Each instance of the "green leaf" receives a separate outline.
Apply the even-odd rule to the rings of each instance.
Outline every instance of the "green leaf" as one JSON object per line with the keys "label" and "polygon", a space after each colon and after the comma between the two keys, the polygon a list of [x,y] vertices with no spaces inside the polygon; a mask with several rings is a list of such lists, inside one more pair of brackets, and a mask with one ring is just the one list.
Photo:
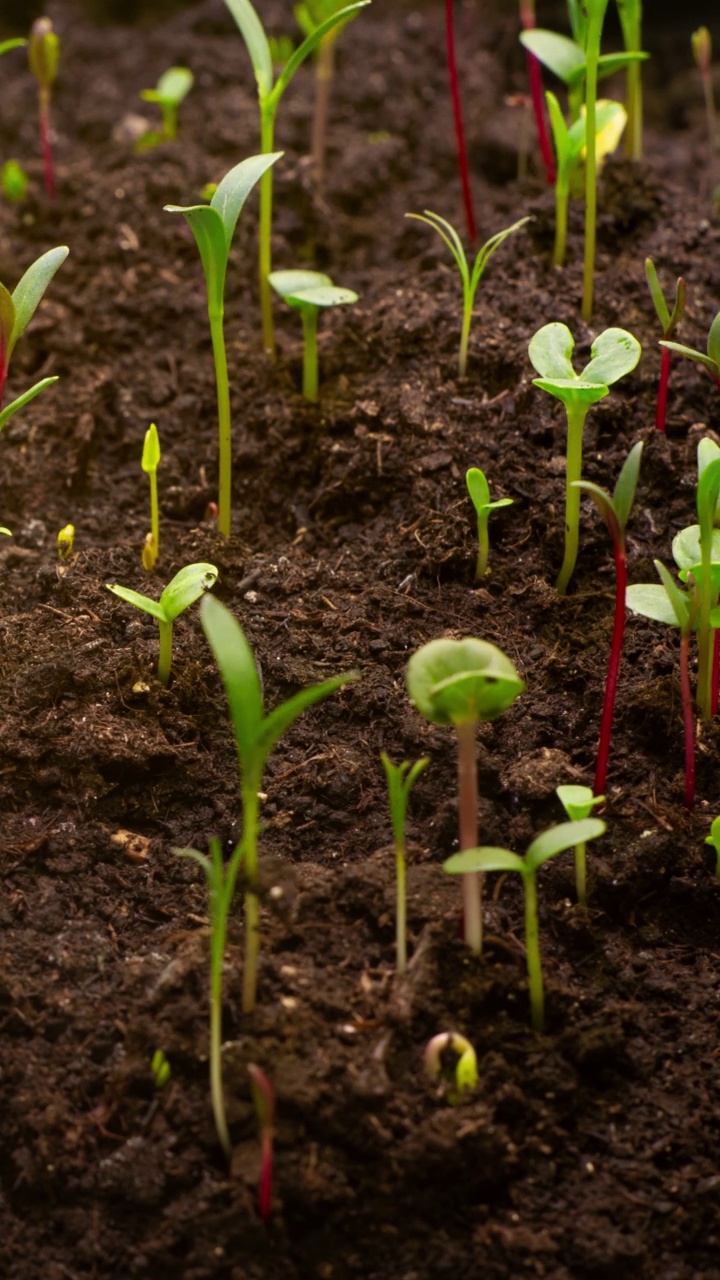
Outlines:
{"label": "green leaf", "polygon": [[27,40],[23,38],[12,38],[4,41],[0,42],[0,55],[1,55],[15,48],[23,47],[27,45]]}
{"label": "green leaf", "polygon": [[198,247],[206,283],[209,314],[222,314],[224,307],[224,289],[228,258],[228,252],[224,224],[221,216],[217,210],[209,205],[185,207],[166,205],[164,211],[183,214],[191,228]]}
{"label": "green leaf", "polygon": [[[700,524],[694,524],[680,531],[672,541],[672,554],[678,568],[684,570],[690,569],[701,560],[700,533]],[[711,547],[711,563],[720,563],[720,530],[716,529],[712,532]]]}
{"label": "green leaf", "polygon": [[299,308],[308,307],[323,308],[351,304],[358,301],[358,295],[353,291],[349,289],[332,285],[327,285],[305,290],[295,294],[287,296],[285,300],[291,305]]}
{"label": "green leaf", "polygon": [[621,529],[624,535],[635,498],[643,447],[643,442],[638,442],[633,446],[624,462],[613,493],[613,506]]}
{"label": "green leaf", "polygon": [[438,639],[428,643],[414,653],[408,665],[406,676],[409,695],[418,710],[432,723],[455,724],[494,720],[508,708],[525,687],[513,664],[501,650],[487,642],[469,637],[461,640]]}
{"label": "green leaf", "polygon": [[572,379],[557,379],[553,380],[541,378],[532,380],[534,385],[547,392],[560,400],[565,404],[581,403],[591,405],[610,394],[607,385],[591,383],[576,377]]}
{"label": "green leaf", "polygon": [[712,462],[720,458],[720,447],[709,437],[704,437],[699,441],[697,452],[698,476],[701,476],[707,466]]}
{"label": "green leaf", "polygon": [[628,332],[619,328],[609,328],[597,337],[591,348],[592,359],[583,371],[581,378],[586,381],[604,384],[608,387],[636,367],[641,355],[641,344]]}
{"label": "green leaf", "polygon": [[666,348],[708,368],[715,375],[720,374],[720,368],[713,358],[699,351],[673,341],[665,340],[661,340],[659,344]]}
{"label": "green leaf", "polygon": [[529,214],[513,224],[490,237],[480,249],[477,255],[472,269],[470,285],[471,291],[474,294],[487,264],[490,259],[510,235],[515,233],[531,220]]}
{"label": "green leaf", "polygon": [[655,309],[661,324],[664,337],[667,333],[670,325],[670,313],[661,287],[653,260],[648,256],[645,261],[645,273]]}
{"label": "green leaf", "polygon": [[519,38],[524,47],[567,85],[571,85],[584,77],[586,66],[585,55],[579,45],[566,36],[541,28],[534,28],[522,32]]}
{"label": "green leaf", "polygon": [[351,681],[359,678],[360,672],[350,671],[304,689],[280,705],[267,715],[261,724],[258,739],[259,745],[265,759],[276,743],[283,735],[287,729],[303,711],[320,701]]}
{"label": "green leaf", "polygon": [[707,341],[707,347],[708,355],[713,362],[716,368],[720,370],[720,311],[715,317],[710,328]]}
{"label": "green leaf", "polygon": [[13,292],[12,297],[15,310],[15,320],[7,354],[8,360],[17,341],[25,330],[36,310],[51,280],[68,255],[69,249],[65,246],[59,246],[41,255],[26,271]]}
{"label": "green leaf", "polygon": [[261,687],[253,652],[240,626],[229,610],[211,595],[206,595],[201,604],[201,623],[219,669],[226,692],[240,764],[245,781],[260,780],[263,762],[258,763],[258,741],[263,712]]}
{"label": "green leaf", "polygon": [[270,273],[268,278],[271,285],[280,296],[290,305],[300,309],[306,306],[310,306],[318,308],[353,303],[358,300],[358,295],[351,290],[335,286],[330,277],[322,273],[305,270],[285,270]]}
{"label": "green leaf", "polygon": [[272,271],[268,278],[273,289],[284,299],[299,292],[321,285],[332,285],[332,280],[328,275],[311,270],[295,269]]}
{"label": "green leaf", "polygon": [[702,547],[704,539],[710,541],[712,525],[720,493],[720,457],[707,465],[699,475],[696,500],[698,519],[701,528],[700,541]]}
{"label": "green leaf", "polygon": [[12,335],[15,323],[15,309],[12,296],[5,286],[0,283],[0,369],[6,371],[10,356]]}
{"label": "green leaf", "polygon": [[550,91],[546,91],[545,96],[552,133],[558,171],[566,181],[573,163],[570,135],[561,107],[555,94]]}
{"label": "green leaf", "polygon": [[588,817],[593,808],[605,800],[605,796],[595,796],[589,786],[567,784],[556,787],[556,793],[562,804],[568,817],[572,821],[579,821]]}
{"label": "green leaf", "polygon": [[0,411],[0,432],[4,428],[7,423],[14,414],[32,400],[47,387],[55,383],[59,380],[57,376],[53,376],[41,380],[10,403],[5,408]]}
{"label": "green leaf", "polygon": [[188,94],[193,84],[193,74],[187,67],[172,67],[162,74],[155,89],[143,90],[139,96],[144,100],[172,106],[178,106]]}
{"label": "green leaf", "polygon": [[526,874],[525,860],[515,853],[501,847],[483,846],[464,850],[452,856],[443,863],[443,870],[450,874],[469,874],[478,872],[511,871],[518,872],[522,875]]}
{"label": "green leaf", "polygon": [[466,474],[466,481],[468,492],[478,515],[490,506],[490,491],[485,475],[479,468],[470,468]]}
{"label": "green leaf", "polygon": [[596,818],[586,818],[579,821],[573,821],[557,825],[542,833],[533,840],[526,853],[526,865],[529,871],[534,871],[550,858],[574,846],[598,837],[606,831],[606,823]]}
{"label": "green leaf", "polygon": [[607,491],[592,482],[580,480],[571,482],[571,487],[576,488],[588,493],[593,499],[599,511],[602,518],[607,526],[614,543],[622,541],[622,532],[613,500]]}
{"label": "green leaf", "polygon": [[253,67],[258,88],[258,94],[261,101],[268,97],[273,87],[273,66],[270,48],[260,19],[250,0],[224,0],[239,29],[247,48]]}
{"label": "green leaf", "polygon": [[[332,14],[311,33],[294,52],[283,69],[272,91],[273,98],[278,102],[294,75],[305,60],[314,50],[326,34],[336,27],[345,23],[350,17],[369,4],[371,0],[358,0],[358,2],[345,7]],[[226,0],[227,4],[242,2],[242,0]]]}
{"label": "green leaf", "polygon": [[528,350],[531,363],[542,379],[549,380],[577,380],[571,358],[575,344],[573,336],[567,326],[558,322],[552,322],[544,326],[535,333],[530,342]]}
{"label": "green leaf", "polygon": [[678,618],[664,586],[657,584],[635,584],[628,587],[626,594],[626,605],[631,612],[671,626],[680,626]]}
{"label": "green leaf", "polygon": [[107,589],[124,601],[133,605],[142,611],[154,617],[160,622],[169,622],[165,612],[160,603],[135,591],[116,584],[106,584]]}
{"label": "green leaf", "polygon": [[214,208],[220,214],[225,232],[227,252],[229,252],[239,215],[248,196],[265,172],[281,158],[283,151],[252,156],[242,161],[231,169],[220,182],[212,198],[210,207]]}
{"label": "green leaf", "polygon": [[177,573],[161,594],[160,605],[168,621],[173,621],[215,584],[218,576],[218,569],[212,564],[201,562],[186,566]]}
{"label": "green leaf", "polygon": [[690,597],[680,590],[666,567],[659,560],[654,560],[654,564],[662,582],[663,588],[671,605],[676,623],[684,633],[691,626],[693,607]]}
{"label": "green leaf", "polygon": [[598,59],[598,80],[600,81],[613,75],[620,71],[625,70],[628,66],[648,60],[650,56],[647,52],[639,51],[628,51],[600,55]]}
{"label": "green leaf", "polygon": [[145,435],[141,460],[141,468],[146,474],[151,474],[157,471],[161,455],[159,440],[156,424],[151,423]]}

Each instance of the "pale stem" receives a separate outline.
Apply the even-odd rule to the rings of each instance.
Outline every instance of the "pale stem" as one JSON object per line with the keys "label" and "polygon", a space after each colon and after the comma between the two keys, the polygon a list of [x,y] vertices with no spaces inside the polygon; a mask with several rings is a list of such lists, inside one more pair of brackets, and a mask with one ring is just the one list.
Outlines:
{"label": "pale stem", "polygon": [[566,459],[565,547],[563,564],[555,587],[559,594],[564,595],[575,567],[578,552],[581,491],[572,482],[581,480],[583,435],[584,423],[589,406],[581,405],[566,405],[567,421],[568,425]]}
{"label": "pale stem", "polygon": [[[259,233],[259,285],[262,323],[263,343],[266,354],[275,360],[275,343],[272,301],[272,291],[269,278],[272,268],[272,250],[271,246],[272,224],[273,180],[272,167],[261,176],[259,187],[260,194]],[[261,109],[261,154],[271,154],[274,145],[275,105],[262,104]]]}
{"label": "pale stem", "polygon": [[578,902],[583,906],[587,905],[586,872],[586,843],[582,842],[575,846],[575,860],[576,886]]}
{"label": "pale stem", "polygon": [[564,265],[566,253],[568,212],[569,190],[567,183],[561,184],[559,180],[556,184],[556,223],[554,248],[552,261],[554,265],[560,266]]}
{"label": "pale stem", "polygon": [[224,537],[229,537],[231,532],[232,443],[230,395],[222,309],[218,314],[210,314],[210,328],[216,379],[218,414],[218,530]]}
{"label": "pale stem", "polygon": [[231,1146],[225,1111],[222,1074],[222,968],[225,945],[226,912],[221,912],[212,923],[217,935],[213,938],[212,955],[210,1013],[210,1073],[211,1099],[216,1128],[221,1144],[229,1159],[231,1154]]}
{"label": "pale stem", "polygon": [[334,75],[334,56],[337,31],[333,30],[325,35],[320,42],[316,67],[315,103],[312,136],[312,158],[316,182],[321,189],[324,185],[325,173],[325,155],[331,88]]}
{"label": "pale stem", "polygon": [[313,306],[304,306],[302,310],[302,317],[304,340],[303,367],[303,394],[306,399],[315,402],[318,398],[318,354],[317,333],[319,309]]}
{"label": "pale stem", "polygon": [[[459,824],[460,850],[478,847],[478,793],[476,751],[475,747],[476,725],[474,721],[456,724],[458,744]],[[462,876],[465,941],[474,953],[480,955],[482,948],[482,875],[473,871]]]}
{"label": "pale stem", "polygon": [[163,685],[167,686],[171,670],[172,654],[172,638],[173,622],[158,619],[160,644],[157,673],[157,677]]}
{"label": "pale stem", "polygon": [[592,318],[596,237],[597,190],[596,159],[596,112],[598,59],[603,22],[608,0],[598,0],[590,10],[587,39],[586,57],[587,61],[585,101],[586,107],[586,193],[585,240],[582,317],[586,324],[590,324]]}
{"label": "pale stem", "polygon": [[242,1009],[244,1013],[251,1013],[255,1007],[257,984],[257,971],[260,942],[260,923],[259,902],[256,891],[257,871],[258,799],[256,786],[246,786],[242,792],[243,818],[243,846],[245,858],[245,869],[248,887],[245,893],[245,963],[243,981]]}
{"label": "pale stem", "polygon": [[532,1026],[537,1031],[542,1031],[544,1026],[544,994],[539,939],[539,927],[538,923],[536,879],[535,872],[523,874],[525,898],[526,957],[528,976]]}
{"label": "pale stem", "polygon": [[153,543],[153,548],[156,560],[159,555],[160,544],[159,537],[159,512],[158,499],[157,472],[156,470],[149,473],[150,489],[151,521],[151,532]]}
{"label": "pale stem", "polygon": [[473,305],[473,300],[465,290],[464,295],[460,345],[458,361],[458,372],[460,377],[465,377],[467,368],[470,332],[471,328]]}
{"label": "pale stem", "polygon": [[478,556],[476,565],[475,580],[479,580],[484,577],[487,571],[489,552],[489,512],[485,511],[482,515],[478,515],[477,524],[478,546]]}
{"label": "pale stem", "polygon": [[626,144],[627,155],[631,160],[638,161],[642,159],[643,139],[643,117],[642,78],[641,63],[635,62],[628,66],[626,72],[627,102],[627,121]]}

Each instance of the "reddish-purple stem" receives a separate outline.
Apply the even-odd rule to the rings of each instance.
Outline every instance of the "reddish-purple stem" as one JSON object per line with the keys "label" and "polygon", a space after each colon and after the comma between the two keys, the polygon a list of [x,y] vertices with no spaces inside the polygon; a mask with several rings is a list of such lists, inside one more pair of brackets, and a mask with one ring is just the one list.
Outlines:
{"label": "reddish-purple stem", "polygon": [[720,688],[720,632],[715,629],[713,639],[713,660],[711,678],[711,716],[716,716],[718,711]]}
{"label": "reddish-purple stem", "polygon": [[40,133],[45,187],[49,198],[54,200],[56,196],[56,188],[51,144],[50,139],[51,130],[50,121],[49,102],[43,100],[41,95],[40,108]]}
{"label": "reddish-purple stem", "polygon": [[605,792],[612,726],[625,623],[627,574],[624,540],[620,543],[613,540],[613,550],[616,572],[615,610],[609,662],[606,681],[594,785],[594,793],[597,797]]}
{"label": "reddish-purple stem", "polygon": [[273,1144],[272,1133],[266,1134],[264,1133],[261,1140],[261,1172],[259,1190],[259,1214],[263,1221],[267,1221],[270,1216],[271,1210],[273,1159]]}
{"label": "reddish-purple stem", "polygon": [[684,732],[685,760],[685,778],[684,801],[685,806],[688,811],[692,810],[694,802],[695,790],[694,724],[689,666],[689,654],[691,633],[689,631],[681,635],[680,660],[681,689]]}
{"label": "reddish-purple stem", "polygon": [[664,346],[662,350],[656,409],[656,429],[665,433],[666,425],[667,398],[671,358],[671,351]]}
{"label": "reddish-purple stem", "polygon": [[[528,73],[538,140],[548,185],[554,185],[556,178],[556,169],[546,120],[541,67],[538,59],[527,49],[526,54]],[[525,30],[532,29],[535,25],[533,8],[521,3],[521,22]]]}
{"label": "reddish-purple stem", "polygon": [[471,244],[476,244],[477,235],[462,117],[458,75],[455,50],[454,13],[454,0],[445,0],[446,34],[447,59],[457,145],[459,167],[468,234]]}

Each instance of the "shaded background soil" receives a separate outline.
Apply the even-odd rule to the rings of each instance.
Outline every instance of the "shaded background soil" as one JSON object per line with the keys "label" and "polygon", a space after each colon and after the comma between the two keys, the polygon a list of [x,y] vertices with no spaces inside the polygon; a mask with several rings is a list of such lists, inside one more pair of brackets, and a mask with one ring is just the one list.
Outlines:
{"label": "shaded background soil", "polygon": [[[256,102],[247,55],[221,0],[203,0],[161,21],[97,26],[73,3],[50,5],[64,54],[54,110],[60,199],[47,205],[36,157],[35,92],[20,53],[4,56],[0,155],[26,162],[33,182],[25,205],[0,208],[0,279],[12,286],[33,257],[60,242],[72,250],[12,362],[10,394],[51,373],[61,380],[12,421],[0,446],[1,517],[15,535],[0,547],[2,892],[0,903],[0,1258],[6,1279],[409,1280],[495,1278],[719,1280],[720,889],[702,844],[718,801],[717,729],[704,727],[698,742],[698,806],[685,814],[676,637],[640,619],[629,621],[609,778],[608,833],[591,856],[591,909],[574,907],[571,855],[544,867],[540,892],[549,1025],[543,1036],[529,1030],[519,885],[491,880],[486,955],[475,962],[459,941],[458,890],[440,868],[458,843],[451,734],[421,721],[403,691],[407,656],[433,636],[477,634],[504,647],[528,683],[514,709],[479,733],[481,840],[522,850],[538,830],[561,819],[555,785],[591,781],[612,617],[613,577],[606,532],[588,506],[576,579],[565,600],[552,587],[561,560],[564,428],[561,412],[532,387],[526,343],[542,322],[564,320],[576,335],[581,359],[598,330],[623,324],[643,341],[644,359],[587,420],[585,475],[611,488],[631,443],[646,441],[630,540],[630,580],[650,581],[676,530],[693,521],[696,441],[719,423],[717,393],[696,366],[674,368],[667,438],[653,431],[659,336],[642,268],[651,253],[666,284],[685,274],[690,298],[681,338],[700,346],[720,299],[720,236],[707,199],[700,91],[670,29],[654,29],[646,166],[608,165],[601,200],[595,331],[579,324],[581,211],[573,209],[569,266],[552,270],[553,200],[537,176],[515,181],[521,123],[504,98],[524,86],[514,24],[466,6],[462,53],[474,181],[484,237],[528,212],[535,220],[494,258],[479,291],[467,380],[456,379],[459,285],[440,241],[402,215],[430,207],[461,224],[439,11],[374,3],[342,38],[327,192],[317,196],[307,160],[312,72],[299,73],[278,116],[274,263],[316,266],[359,293],[360,302],[323,320],[321,405],[301,400],[298,317],[277,307],[280,361],[272,368],[259,351],[253,205],[242,215],[228,279],[226,323],[235,416],[234,537],[225,544],[204,516],[216,490],[214,385],[203,282],[195,243],[163,204],[189,202],[257,145]],[[207,1079],[207,901],[199,870],[171,851],[219,835],[229,851],[239,836],[238,778],[224,696],[194,610],[179,620],[171,688],[157,686],[155,625],[104,590],[112,580],[154,595],[181,565],[202,558],[219,566],[217,593],[239,618],[257,653],[269,707],[304,684],[356,666],[362,679],[300,720],[271,757],[265,782],[260,1006],[252,1018],[240,1018],[242,923],[235,912],[225,974],[225,1065],[234,1157],[228,1170],[214,1135]],[[431,755],[411,801],[410,975],[394,978],[394,869],[380,750],[397,759]],[[136,96],[173,63],[191,66],[196,84],[182,108],[180,141],[137,156],[123,136],[123,117],[148,108]],[[454,1109],[422,1075],[422,1048],[434,1032],[460,1029],[479,1051],[480,1089]],[[263,1226],[255,1210],[260,1151],[245,1067],[262,1064],[277,1089],[276,1180],[272,1220]],[[492,518],[491,576],[474,586],[474,530],[463,475],[474,464],[515,504]],[[148,517],[140,446],[151,419],[161,436],[162,558],[153,578],[139,563]],[[148,1063],[161,1047],[172,1065],[170,1086],[156,1094]],[[57,566],[56,532],[71,519],[77,530],[73,560]],[[289,30],[289,7],[269,4],[269,30]]]}

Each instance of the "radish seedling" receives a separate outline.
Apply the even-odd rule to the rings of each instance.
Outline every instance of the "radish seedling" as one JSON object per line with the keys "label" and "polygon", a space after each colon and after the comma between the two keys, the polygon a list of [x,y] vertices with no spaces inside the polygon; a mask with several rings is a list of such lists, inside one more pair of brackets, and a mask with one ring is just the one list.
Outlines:
{"label": "radish seedling", "polygon": [[397,973],[404,974],[407,968],[406,917],[406,855],[405,832],[406,816],[410,793],[416,780],[429,763],[429,757],[422,757],[411,765],[407,760],[396,766],[383,751],[380,756],[386,775],[396,862],[397,903],[396,912],[396,957]]}
{"label": "radish seedling", "polygon": [[[669,311],[652,258],[648,257],[645,261],[645,273],[655,309],[661,324],[664,341],[670,339],[682,317],[686,301],[686,282],[681,276],[676,283],[673,311]],[[656,430],[665,431],[666,427],[667,395],[672,351],[662,343],[661,365],[656,408]]]}
{"label": "radish seedling", "polygon": [[329,276],[318,272],[306,270],[284,270],[270,273],[269,280],[272,287],[286,303],[300,312],[303,326],[304,344],[303,369],[303,395],[313,402],[318,400],[318,356],[317,333],[318,320],[321,309],[353,303],[358,300],[358,295],[351,290],[335,286]]}
{"label": "radish seedling", "polygon": [[[69,252],[68,247],[60,246],[41,255],[26,271],[11,295],[4,285],[0,284],[0,404],[7,377],[9,364],[14,348],[33,316],[51,280]],[[55,376],[44,378],[0,411],[0,431],[14,414],[47,387],[59,379]]]}
{"label": "radish seedling", "polygon": [[[552,265],[563,265],[565,260],[567,237],[568,205],[572,183],[585,152],[586,142],[585,119],[582,115],[568,127],[556,96],[548,91],[546,96],[557,160],[557,176],[555,186],[556,226]],[[597,102],[595,143],[597,160],[614,150],[617,145],[626,121],[625,111],[620,103],[604,100]]]}
{"label": "radish seedling", "polygon": [[195,563],[182,568],[164,589],[159,602],[117,584],[106,584],[108,590],[120,598],[155,618],[158,622],[160,643],[157,677],[162,684],[167,686],[171,669],[173,624],[176,618],[213,586],[218,576],[217,567],[207,563]]}
{"label": "radish seedling", "polygon": [[468,259],[458,233],[448,221],[432,211],[425,210],[423,214],[406,213],[406,217],[425,223],[437,232],[451,252],[461,276],[463,295],[463,313],[458,364],[458,372],[461,377],[466,375],[469,339],[475,294],[489,259],[508,237],[519,230],[531,219],[527,216],[490,238],[478,252],[471,271]]}
{"label": "radish seedling", "polygon": [[443,864],[445,872],[466,875],[494,871],[516,871],[521,875],[524,889],[526,955],[532,1023],[534,1030],[541,1031],[544,1027],[544,996],[539,937],[536,878],[539,867],[550,858],[572,847],[598,837],[606,831],[606,824],[599,819],[587,818],[582,821],[564,823],[549,829],[537,837],[528,848],[524,858],[504,848],[486,847],[467,849],[453,856]]}
{"label": "radish seedling", "polygon": [[155,88],[142,90],[139,96],[145,101],[155,103],[160,107],[162,118],[162,127],[161,131],[149,130],[143,134],[136,145],[139,150],[146,150],[162,142],[175,139],[177,135],[177,121],[179,106],[191,89],[194,81],[193,73],[186,67],[172,67],[162,74]]}
{"label": "radish seedling", "polygon": [[263,1221],[268,1221],[271,1212],[275,1110],[275,1093],[269,1078],[261,1068],[254,1064],[248,1064],[253,1102],[260,1129],[261,1155],[261,1169],[258,1202],[259,1214]]}
{"label": "radish seedling", "polygon": [[713,320],[708,333],[706,348],[707,355],[700,351],[672,341],[661,340],[660,344],[663,348],[681,355],[704,366],[707,370],[718,388],[720,388],[720,311]]}
{"label": "radish seedling", "polygon": [[[469,636],[460,640],[442,638],[429,642],[414,653],[407,667],[406,679],[409,696],[419,712],[432,723],[454,726],[457,732],[458,750],[459,829],[460,849],[473,848],[478,845],[477,810],[478,806],[475,740],[477,723],[495,720],[512,705],[525,686],[509,658],[497,646]],[[465,940],[475,955],[482,951],[482,885],[478,874],[469,874],[463,878],[464,932]]]}
{"label": "radish seedling", "polygon": [[[570,821],[582,821],[590,816],[592,809],[605,801],[605,795],[595,795],[590,787],[575,785],[563,785],[556,788],[556,792]],[[587,905],[586,841],[579,841],[575,846],[575,867],[578,902],[583,906]]]}
{"label": "radish seedling", "polygon": [[591,349],[591,360],[580,375],[576,375],[570,358],[575,345],[571,332],[564,324],[556,322],[545,325],[536,332],[529,345],[529,356],[534,368],[542,376],[532,381],[535,385],[561,401],[565,408],[567,423],[565,536],[564,560],[556,585],[557,592],[564,595],[576,564],[579,536],[580,492],[573,483],[581,479],[583,431],[585,420],[590,407],[609,393],[609,387],[636,367],[641,355],[641,347],[635,338],[625,330],[614,328],[607,329],[596,338]]}
{"label": "radish seedling", "polygon": [[[530,49],[526,49],[526,59],[537,134],[544,168],[548,185],[552,185],[556,180],[556,170],[549,138],[544,106],[541,66],[539,61]],[[520,0],[520,18],[522,27],[526,31],[534,29],[536,24],[535,0]]]}
{"label": "radish seedling", "polygon": [[[325,157],[330,98],[334,75],[336,41],[350,17],[332,26],[321,38],[316,51],[315,100],[313,117],[311,154],[316,182],[322,189],[325,175]],[[345,0],[302,0],[294,9],[295,17],[306,38],[312,36],[315,30],[345,6]],[[283,66],[292,54],[292,47],[283,61]]]}
{"label": "radish seedling", "polygon": [[51,141],[50,107],[52,87],[56,78],[60,49],[59,38],[53,29],[50,19],[44,17],[36,20],[31,29],[28,44],[28,53],[30,69],[38,84],[40,134],[45,186],[49,197],[55,199],[56,187]]}
{"label": "radish seedling", "polygon": [[466,485],[476,513],[477,521],[478,551],[475,573],[475,581],[481,580],[486,575],[489,550],[489,516],[491,511],[513,504],[513,499],[503,498],[491,502],[489,487],[484,473],[478,468],[470,468],[466,474]]}
{"label": "radish seedling", "polygon": [[711,833],[705,839],[705,843],[713,847],[716,853],[716,876],[720,881],[720,817],[713,819],[711,827]]}
{"label": "radish seedling", "polygon": [[165,211],[184,214],[193,232],[199,250],[206,283],[208,312],[216,379],[219,434],[219,476],[218,529],[227,538],[231,532],[232,448],[230,396],[224,332],[224,289],[231,245],[238,218],[246,200],[255,185],[279,158],[281,153],[249,157],[228,172],[217,187],[209,204],[185,207],[166,205]]}
{"label": "radish seedling", "polygon": [[159,512],[157,482],[157,470],[161,456],[159,441],[156,425],[152,423],[148,429],[145,436],[141,461],[141,468],[149,476],[150,490],[151,530],[146,536],[142,553],[143,566],[148,573],[153,570],[159,556],[160,543],[159,530]]}
{"label": "radish seedling", "polygon": [[426,1073],[432,1081],[436,1081],[442,1076],[448,1078],[452,1087],[447,1096],[451,1105],[456,1105],[463,1100],[463,1095],[477,1088],[478,1080],[477,1057],[471,1042],[456,1031],[436,1034],[427,1044],[424,1054],[424,1064]]}

